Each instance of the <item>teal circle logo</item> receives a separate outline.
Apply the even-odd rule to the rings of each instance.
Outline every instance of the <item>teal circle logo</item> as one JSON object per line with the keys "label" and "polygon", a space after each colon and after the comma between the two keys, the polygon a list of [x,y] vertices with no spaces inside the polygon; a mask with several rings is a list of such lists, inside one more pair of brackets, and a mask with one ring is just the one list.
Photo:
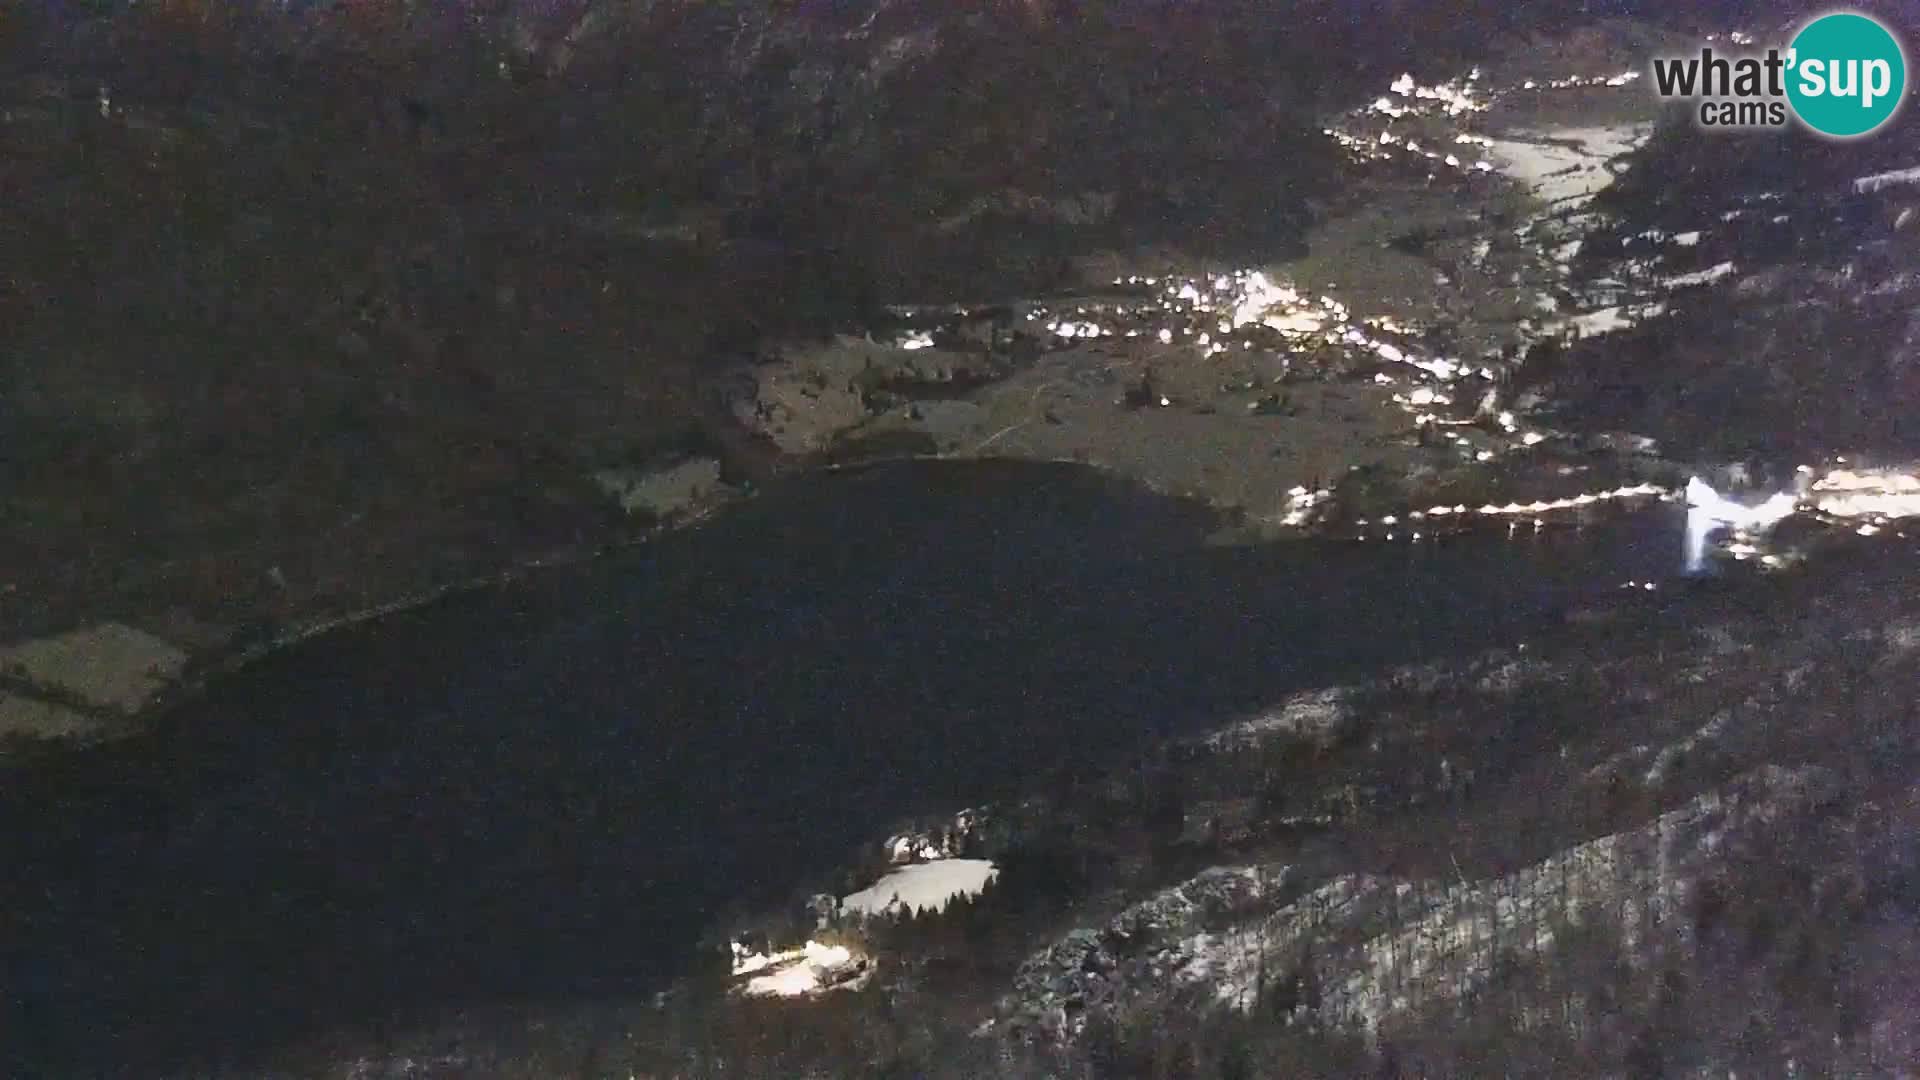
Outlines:
{"label": "teal circle logo", "polygon": [[1896,113],[1906,93],[1907,63],[1902,45],[1884,25],[1869,16],[1848,12],[1825,15],[1807,24],[1791,42],[1788,62],[1787,97],[1798,118],[1815,132],[1837,138],[1851,138],[1871,133],[1887,123]]}

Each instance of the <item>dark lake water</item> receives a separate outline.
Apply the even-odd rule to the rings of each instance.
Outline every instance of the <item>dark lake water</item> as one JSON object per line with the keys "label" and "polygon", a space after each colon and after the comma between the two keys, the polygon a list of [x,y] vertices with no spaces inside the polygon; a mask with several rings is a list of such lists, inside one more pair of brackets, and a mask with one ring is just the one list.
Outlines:
{"label": "dark lake water", "polygon": [[676,971],[719,905],[744,895],[779,895],[903,815],[981,802],[1073,759],[1106,759],[1375,664],[1436,658],[1517,640],[1579,596],[1679,569],[1680,511],[1663,506],[1585,530],[1395,546],[1322,542],[1238,548],[1204,547],[1209,514],[1066,465],[978,463],[893,465],[796,481],[701,526],[591,566],[470,594],[313,640],[223,681],[146,737],[7,778],[1,795],[8,1075],[155,1067],[203,1056],[241,1055],[334,1025],[426,1005],[648,990]]}

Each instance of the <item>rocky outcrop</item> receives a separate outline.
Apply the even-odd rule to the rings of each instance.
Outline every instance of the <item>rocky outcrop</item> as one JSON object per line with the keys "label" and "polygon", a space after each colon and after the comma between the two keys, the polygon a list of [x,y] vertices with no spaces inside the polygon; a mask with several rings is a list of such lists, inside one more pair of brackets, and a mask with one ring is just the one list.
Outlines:
{"label": "rocky outcrop", "polygon": [[1139,995],[1151,987],[1167,987],[1202,976],[1204,963],[1188,946],[1203,929],[1243,921],[1282,892],[1290,877],[1285,865],[1211,868],[1189,881],[1126,908],[1103,928],[1074,930],[1027,961],[1014,976],[1012,994],[1001,1010],[1011,1031],[1069,1038],[1078,1034],[1090,1013],[1136,1003]]}

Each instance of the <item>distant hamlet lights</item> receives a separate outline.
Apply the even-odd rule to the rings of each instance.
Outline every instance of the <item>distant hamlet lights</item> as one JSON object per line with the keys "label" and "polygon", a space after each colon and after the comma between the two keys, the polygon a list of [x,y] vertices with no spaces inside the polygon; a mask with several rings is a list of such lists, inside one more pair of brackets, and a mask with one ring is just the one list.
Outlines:
{"label": "distant hamlet lights", "polygon": [[[1312,416],[1312,390],[1303,406],[1269,386],[1329,356],[1353,377],[1381,388],[1370,401],[1390,401],[1408,415],[1395,440],[1420,446],[1437,467],[1474,470],[1476,462],[1552,467],[1559,459],[1546,452],[1525,453],[1562,436],[1530,427],[1532,406],[1507,407],[1508,356],[1495,367],[1466,356],[1446,356],[1428,318],[1357,317],[1342,303],[1269,270],[1194,268],[1184,273],[1113,277],[1114,284],[1146,287],[1120,302],[1061,304],[1041,321],[1054,348],[1077,349],[1091,338],[1149,339],[1180,352],[1169,364],[1230,356],[1201,377],[1224,393],[1246,393],[1234,403],[1252,417]],[[1462,179],[1477,171],[1500,171],[1546,208],[1514,226],[1515,245],[1502,227],[1471,239],[1472,265],[1494,273],[1518,250],[1549,256],[1564,279],[1576,259],[1606,259],[1601,250],[1583,254],[1583,244],[1546,214],[1580,208],[1612,181],[1612,164],[1649,137],[1652,125],[1610,125],[1548,132],[1567,137],[1543,140],[1502,127],[1483,135],[1458,118],[1517,90],[1480,82],[1476,76],[1429,86],[1404,73],[1383,94],[1320,130],[1357,162],[1396,162],[1419,169],[1431,182],[1454,169]],[[1667,303],[1641,287],[1698,288],[1741,272],[1730,260],[1665,277],[1657,270],[1586,292],[1570,289],[1537,294],[1530,303],[1543,313],[1516,319],[1523,343],[1553,335],[1591,337],[1633,328],[1666,312]],[[1383,525],[1424,521],[1423,513],[1451,527],[1491,516],[1535,525],[1613,500],[1679,497],[1677,492],[1645,483],[1568,497],[1406,511]],[[1865,506],[1886,507],[1902,493],[1876,488],[1818,491],[1801,507],[1811,513],[1821,497],[1836,511],[1864,516]],[[1325,497],[1317,490],[1288,492],[1268,520],[1298,527],[1314,523]],[[1643,233],[1653,267],[1667,248],[1696,247],[1725,251],[1711,230]],[[1544,90],[1640,87],[1626,93],[1646,93],[1643,71],[1553,78]],[[1172,408],[1203,392],[1177,382],[1177,395],[1142,382],[1137,404]],[[1731,542],[1759,546],[1764,527],[1741,527]],[[1236,361],[1246,352],[1262,353],[1262,363],[1242,369]],[[1195,414],[1215,413],[1217,403],[1194,397]],[[1443,289],[1455,285],[1444,272],[1435,279]],[[1631,444],[1645,452],[1651,440]]]}

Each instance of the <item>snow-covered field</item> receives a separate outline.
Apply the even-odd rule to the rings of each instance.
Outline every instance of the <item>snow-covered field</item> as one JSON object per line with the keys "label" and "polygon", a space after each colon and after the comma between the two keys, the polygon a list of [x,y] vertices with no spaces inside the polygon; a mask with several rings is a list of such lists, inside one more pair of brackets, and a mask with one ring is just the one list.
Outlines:
{"label": "snow-covered field", "polygon": [[[844,944],[809,939],[800,945],[771,952],[757,951],[738,941],[732,944],[732,974],[739,980],[738,992],[750,997],[806,997],[833,990],[858,988],[872,975],[868,960]],[[923,910],[940,910],[957,897],[978,895],[998,873],[992,861],[976,859],[944,858],[901,866],[867,888],[841,899],[837,904],[842,915],[883,918]]]}
{"label": "snow-covered field", "polygon": [[840,904],[843,912],[870,917],[896,914],[923,909],[941,910],[955,897],[977,895],[998,874],[994,864],[988,860],[954,858],[914,864],[898,868],[867,888],[844,897]]}
{"label": "snow-covered field", "polygon": [[1559,211],[1580,206],[1613,182],[1613,163],[1642,144],[1652,132],[1648,125],[1636,124],[1616,127],[1579,127],[1547,129],[1536,133],[1520,133],[1493,140],[1488,150],[1498,170],[1527,186],[1537,198]]}
{"label": "snow-covered field", "polygon": [[845,976],[854,970],[856,958],[846,946],[825,944],[810,940],[800,947],[774,954],[752,953],[736,943],[734,947],[734,975],[750,977],[740,991],[750,997],[797,997],[852,984]]}

